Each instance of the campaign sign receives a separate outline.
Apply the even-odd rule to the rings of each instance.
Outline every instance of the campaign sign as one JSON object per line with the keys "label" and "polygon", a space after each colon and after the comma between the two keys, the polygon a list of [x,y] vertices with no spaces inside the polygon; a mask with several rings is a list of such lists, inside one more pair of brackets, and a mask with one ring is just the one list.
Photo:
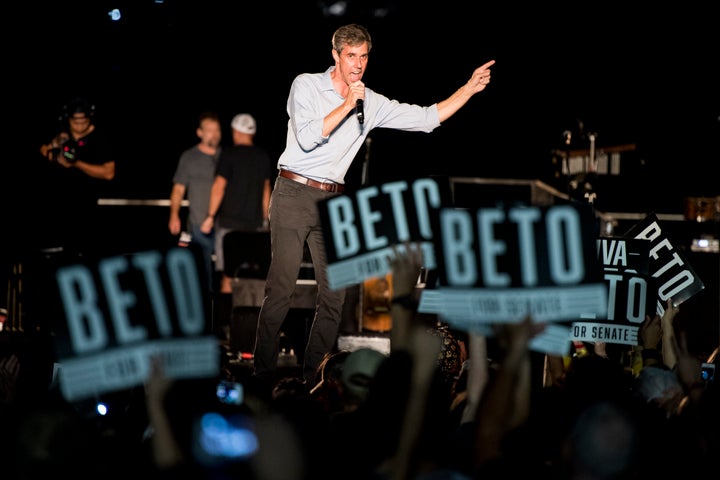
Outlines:
{"label": "campaign sign", "polygon": [[650,214],[633,226],[624,236],[628,238],[644,239],[650,241],[649,262],[650,273],[657,281],[658,288],[657,293],[657,312],[660,316],[664,313],[668,298],[672,300],[673,304],[677,306],[701,291],[706,287],[694,270],[681,250],[675,247],[668,237],[664,233],[656,214]]}
{"label": "campaign sign", "polygon": [[323,228],[327,258],[329,287],[335,290],[359,283],[367,279],[385,275],[391,271],[388,258],[393,256],[392,246],[408,242],[419,242],[423,250],[425,269],[436,268],[432,242],[431,211],[440,207],[442,202],[441,188],[435,179],[421,178],[413,181],[398,181],[369,186],[358,190],[353,194],[346,194],[319,201],[318,206]]}
{"label": "campaign sign", "polygon": [[572,323],[571,339],[580,341],[613,343],[631,345],[637,345],[638,331],[647,314],[654,312],[656,282],[648,273],[650,242],[646,240],[605,237],[598,239],[598,257],[603,269],[603,277],[608,286],[608,314],[604,319],[588,313],[581,316],[584,320]]}
{"label": "campaign sign", "polygon": [[[529,345],[530,350],[543,353],[560,356],[568,355],[570,351],[571,330],[569,326],[559,323],[547,324],[543,331],[534,336]],[[442,312],[445,300],[445,294],[453,292],[440,291],[434,288],[424,288],[421,294],[418,311],[425,313],[435,313]],[[471,334],[487,337],[492,337],[496,334],[492,323],[485,320],[477,321],[469,317],[453,324]]]}
{"label": "campaign sign", "polygon": [[656,283],[653,277],[632,272],[606,272],[604,277],[608,284],[608,312],[606,318],[600,318],[594,315],[582,314],[586,320],[572,323],[571,339],[590,342],[600,342],[633,345],[637,345],[638,333],[640,327],[647,315],[654,315]]}
{"label": "campaign sign", "polygon": [[648,240],[627,238],[623,237],[602,237],[597,240],[597,245],[598,257],[604,271],[624,271],[633,272],[644,275],[649,273],[649,261],[650,243]]}
{"label": "campaign sign", "polygon": [[59,373],[60,388],[65,398],[71,401],[142,384],[149,377],[151,356],[161,356],[165,374],[172,378],[215,376],[219,371],[219,348],[217,340],[209,331],[206,319],[207,307],[200,281],[196,256],[190,249],[177,247],[166,251],[155,250],[104,258],[97,261],[64,265],[55,270],[56,298],[64,317],[56,325],[55,346],[60,368]]}
{"label": "campaign sign", "polygon": [[591,312],[602,317],[607,313],[607,286],[602,280],[600,265],[596,253],[595,217],[589,205],[568,203],[554,206],[503,206],[473,209],[440,208],[434,212],[435,248],[438,272],[438,286],[431,295],[431,306],[421,298],[421,308],[428,313],[437,313],[447,322],[465,330],[475,329],[478,323],[517,322],[529,314],[537,323],[577,319],[581,313]]}

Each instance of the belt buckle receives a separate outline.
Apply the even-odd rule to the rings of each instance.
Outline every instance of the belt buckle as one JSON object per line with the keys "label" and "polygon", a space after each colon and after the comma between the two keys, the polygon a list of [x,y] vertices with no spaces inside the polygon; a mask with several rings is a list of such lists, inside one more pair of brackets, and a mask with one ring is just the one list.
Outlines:
{"label": "belt buckle", "polygon": [[336,184],[330,181],[327,181],[324,179],[320,182],[321,186],[321,190],[329,192],[335,192],[336,188]]}

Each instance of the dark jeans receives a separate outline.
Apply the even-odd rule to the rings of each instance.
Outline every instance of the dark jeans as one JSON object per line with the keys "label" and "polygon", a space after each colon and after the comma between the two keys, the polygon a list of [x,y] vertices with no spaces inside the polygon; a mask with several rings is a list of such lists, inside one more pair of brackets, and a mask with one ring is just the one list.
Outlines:
{"label": "dark jeans", "polygon": [[199,249],[202,255],[205,272],[200,272],[201,278],[205,280],[209,292],[213,292],[214,276],[213,254],[215,247],[215,238],[214,231],[209,234],[202,233],[199,226],[192,225],[190,230],[192,241]]}
{"label": "dark jeans", "polygon": [[329,288],[326,269],[327,262],[322,231],[316,201],[336,195],[303,185],[279,176],[275,183],[270,205],[270,217],[271,261],[265,287],[265,295],[259,316],[254,355],[254,374],[259,377],[272,376],[276,370],[279,350],[279,333],[288,312],[303,258],[304,246],[306,241],[311,255],[318,290],[315,312],[304,355],[303,375],[306,380],[313,381],[318,367],[325,354],[334,348],[338,333],[345,293],[344,289],[334,291]]}

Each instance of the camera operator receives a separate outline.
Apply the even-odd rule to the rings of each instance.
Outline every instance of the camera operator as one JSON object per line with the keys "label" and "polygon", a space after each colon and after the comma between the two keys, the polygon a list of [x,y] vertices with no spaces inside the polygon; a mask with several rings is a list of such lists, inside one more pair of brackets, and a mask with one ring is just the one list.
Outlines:
{"label": "camera operator", "polygon": [[104,180],[112,180],[115,175],[115,160],[108,158],[102,158],[103,150],[108,146],[97,142],[106,140],[96,132],[96,127],[93,122],[94,106],[84,99],[78,98],[67,104],[62,118],[68,122],[65,126],[68,131],[62,131],[47,144],[41,145],[40,150],[42,155],[66,168],[74,168],[91,177]]}
{"label": "camera operator", "polygon": [[46,230],[37,236],[42,248],[59,248],[71,254],[89,253],[100,246],[98,234],[102,229],[97,203],[98,199],[107,194],[115,175],[115,158],[109,139],[96,126],[93,119],[95,106],[84,98],[75,98],[63,107],[61,131],[48,143],[40,146],[40,154],[48,160],[44,187],[51,200],[46,211],[47,219],[40,227]]}

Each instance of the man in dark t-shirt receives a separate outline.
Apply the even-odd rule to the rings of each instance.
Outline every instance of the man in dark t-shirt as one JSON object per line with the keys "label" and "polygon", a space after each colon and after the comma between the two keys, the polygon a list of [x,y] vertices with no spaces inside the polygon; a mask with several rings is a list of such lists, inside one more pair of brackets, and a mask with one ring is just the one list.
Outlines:
{"label": "man in dark t-shirt", "polygon": [[77,98],[66,104],[62,117],[64,129],[48,143],[40,146],[40,154],[48,161],[43,164],[45,176],[43,186],[48,199],[43,209],[43,215],[38,218],[39,230],[35,239],[41,249],[59,249],[71,255],[96,253],[102,246],[98,235],[102,229],[97,204],[103,193],[110,189],[110,183],[115,177],[115,156],[109,139],[102,131],[97,129],[93,119],[95,105],[82,98]]}
{"label": "man in dark t-shirt", "polygon": [[206,232],[215,227],[216,249],[216,270],[223,273],[220,293],[231,293],[231,277],[225,274],[225,267],[223,247],[223,238],[229,231],[238,231],[255,232],[267,229],[269,204],[271,189],[271,180],[277,173],[269,154],[261,147],[254,145],[254,138],[256,131],[256,122],[250,114],[237,114],[231,122],[232,130],[233,146],[223,149],[218,161],[215,178],[211,192],[208,216],[202,224],[202,230]]}

